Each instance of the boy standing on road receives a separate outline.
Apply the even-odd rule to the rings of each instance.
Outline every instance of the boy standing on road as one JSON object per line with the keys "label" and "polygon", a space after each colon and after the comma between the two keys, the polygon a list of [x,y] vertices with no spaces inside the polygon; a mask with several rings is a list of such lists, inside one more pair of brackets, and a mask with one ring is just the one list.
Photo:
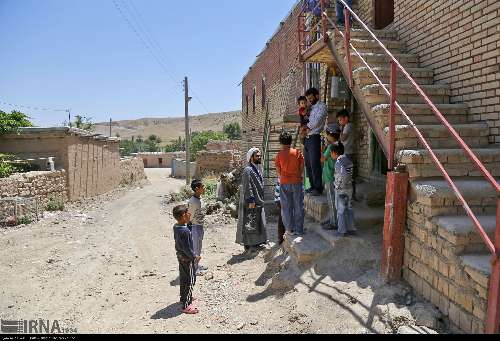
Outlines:
{"label": "boy standing on road", "polygon": [[198,309],[193,306],[193,290],[196,282],[195,263],[200,261],[201,257],[195,255],[193,248],[193,243],[190,222],[190,215],[186,205],[175,206],[173,210],[173,215],[177,222],[174,226],[174,231],[175,247],[179,265],[180,291],[180,299],[182,306],[182,312],[186,314],[195,314],[199,313]]}
{"label": "boy standing on road", "polygon": [[304,236],[304,189],[303,182],[304,158],[300,150],[291,148],[293,140],[291,133],[284,131],[280,136],[280,142],[282,149],[277,155],[275,159],[276,170],[281,184],[280,193],[281,210],[283,222],[288,235]]}
{"label": "boy standing on road", "polygon": [[[190,199],[188,203],[188,210],[191,216],[192,230],[193,244],[194,252],[197,257],[201,257],[203,241],[204,237],[204,214],[202,209],[202,205],[201,196],[205,194],[205,188],[201,180],[193,180],[191,187],[193,191],[193,195]],[[196,264],[196,276],[202,276],[204,271],[208,270],[208,268],[200,265],[197,261]]]}

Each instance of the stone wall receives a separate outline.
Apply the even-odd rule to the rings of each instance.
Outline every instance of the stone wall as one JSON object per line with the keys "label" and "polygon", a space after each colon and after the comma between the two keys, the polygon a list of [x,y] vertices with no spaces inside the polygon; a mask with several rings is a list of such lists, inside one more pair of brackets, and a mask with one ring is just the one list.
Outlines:
{"label": "stone wall", "polygon": [[400,40],[406,43],[409,53],[417,53],[420,57],[421,66],[430,68],[435,71],[435,82],[443,84],[450,84],[452,90],[451,103],[465,103],[469,105],[472,121],[486,121],[490,127],[490,143],[500,143],[500,36],[499,32],[500,22],[500,2],[496,0],[447,0],[437,1],[395,0],[395,28],[399,34]]}
{"label": "stone wall", "polygon": [[51,199],[64,203],[68,200],[67,191],[66,172],[62,170],[63,171],[18,173],[6,178],[0,179],[0,223],[10,217],[15,217],[20,218],[26,215],[38,215],[44,211]]}
{"label": "stone wall", "polygon": [[120,185],[131,185],[142,182],[148,179],[144,171],[144,164],[142,158],[130,158],[128,159],[122,159],[120,162]]}

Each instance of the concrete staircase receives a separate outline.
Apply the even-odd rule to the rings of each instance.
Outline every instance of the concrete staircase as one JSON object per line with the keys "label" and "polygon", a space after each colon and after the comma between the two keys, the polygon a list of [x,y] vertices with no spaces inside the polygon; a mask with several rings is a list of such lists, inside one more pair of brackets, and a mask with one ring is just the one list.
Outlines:
{"label": "concrete staircase", "polygon": [[[410,198],[408,204],[408,230],[406,234],[406,248],[404,277],[420,294],[437,306],[448,316],[454,327],[466,332],[484,332],[490,270],[491,266],[489,253],[455,195],[432,162],[429,155],[415,135],[412,128],[402,116],[397,115],[396,139],[397,161],[406,165],[410,175]],[[449,173],[457,182],[465,197],[483,222],[491,236],[495,230],[497,195],[472,164],[446,129],[437,119],[434,114],[404,77],[399,74],[397,90],[398,94],[397,100],[429,142]],[[375,33],[413,77],[479,158],[493,175],[500,177],[500,148],[488,144],[489,129],[486,123],[468,122],[468,110],[465,105],[450,103],[450,86],[434,83],[434,70],[420,67],[418,55],[406,53],[405,43],[400,42],[396,31],[375,31]],[[387,136],[388,130],[389,98],[354,52],[352,56],[356,98],[360,105]],[[388,85],[390,77],[389,59],[370,36],[362,30],[353,29],[351,35],[353,44],[384,83]],[[343,42],[337,46],[329,45],[334,57],[343,70],[347,70]]]}

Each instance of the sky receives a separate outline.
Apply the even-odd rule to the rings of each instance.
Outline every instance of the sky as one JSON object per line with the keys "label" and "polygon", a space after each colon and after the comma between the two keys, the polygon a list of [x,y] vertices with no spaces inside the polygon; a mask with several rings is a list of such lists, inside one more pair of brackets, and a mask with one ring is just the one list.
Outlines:
{"label": "sky", "polygon": [[93,122],[125,120],[147,117],[184,117],[184,97],[182,83],[185,75],[189,78],[191,95],[190,114],[195,115],[241,109],[241,80],[278,26],[292,8],[296,0],[221,0],[217,1],[197,0],[6,0],[0,1],[0,110],[6,111],[19,110],[29,115],[38,126],[61,126],[68,118],[67,109],[74,116],[79,114],[91,118]]}

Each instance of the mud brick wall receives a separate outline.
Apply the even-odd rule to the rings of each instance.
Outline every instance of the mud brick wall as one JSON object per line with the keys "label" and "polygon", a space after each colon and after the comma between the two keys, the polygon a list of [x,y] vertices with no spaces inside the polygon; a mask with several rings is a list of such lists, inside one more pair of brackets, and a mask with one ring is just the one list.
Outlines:
{"label": "mud brick wall", "polygon": [[120,185],[131,185],[139,183],[148,179],[144,171],[144,164],[142,158],[131,158],[129,159],[122,159],[120,162]]}
{"label": "mud brick wall", "polygon": [[203,151],[199,152],[196,161],[197,166],[196,175],[202,177],[209,174],[219,174],[229,172],[242,165],[242,160],[240,151],[235,150],[227,150],[223,151]]}
{"label": "mud brick wall", "polygon": [[500,143],[500,36],[499,32],[500,22],[500,2],[496,0],[445,0],[439,1],[395,0],[395,28],[399,34],[400,40],[406,43],[409,53],[417,53],[420,57],[421,66],[430,68],[435,71],[435,82],[443,84],[450,84],[452,90],[451,103],[467,103],[470,108],[470,120],[475,121],[486,121],[490,127],[490,143]]}
{"label": "mud brick wall", "polygon": [[218,151],[237,150],[241,150],[241,141],[211,141],[213,140],[209,141],[205,147],[205,150],[210,151]]}
{"label": "mud brick wall", "polygon": [[[2,203],[0,206],[0,221],[11,215],[15,212],[15,206],[21,203],[22,207],[24,202],[33,202],[39,213],[43,212],[51,199],[57,200],[61,202],[67,202],[67,191],[66,172],[63,170],[52,172],[40,172],[18,173],[6,178],[0,179],[0,200]],[[30,198],[34,200],[21,200],[24,198]]]}

